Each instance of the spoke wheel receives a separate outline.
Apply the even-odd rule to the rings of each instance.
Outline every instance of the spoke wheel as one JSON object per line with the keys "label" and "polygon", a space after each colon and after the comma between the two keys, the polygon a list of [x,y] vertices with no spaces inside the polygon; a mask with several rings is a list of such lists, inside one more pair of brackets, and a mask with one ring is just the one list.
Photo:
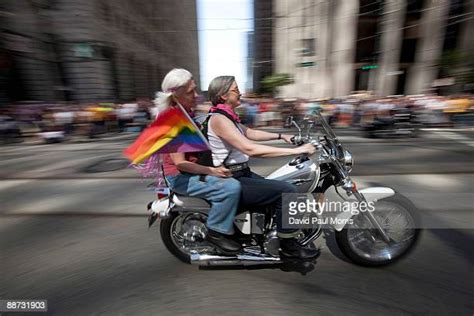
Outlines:
{"label": "spoke wheel", "polygon": [[212,253],[216,250],[212,245],[205,240],[207,233],[207,229],[205,224],[207,219],[207,215],[199,212],[193,213],[175,213],[169,218],[161,221],[160,230],[162,239],[167,249],[183,262],[190,263],[190,258],[191,254],[196,252],[201,253]]}
{"label": "spoke wheel", "polygon": [[336,239],[340,248],[345,255],[354,262],[361,265],[372,266],[379,266],[389,264],[399,259],[408,253],[414,246],[418,238],[419,232],[419,222],[414,205],[407,199],[402,196],[398,195],[378,201],[375,205],[375,210],[372,214],[385,230],[390,239],[388,243],[383,240],[378,230],[374,228],[367,217],[363,214],[359,214],[353,217],[353,223],[348,225],[340,232],[336,232]]}

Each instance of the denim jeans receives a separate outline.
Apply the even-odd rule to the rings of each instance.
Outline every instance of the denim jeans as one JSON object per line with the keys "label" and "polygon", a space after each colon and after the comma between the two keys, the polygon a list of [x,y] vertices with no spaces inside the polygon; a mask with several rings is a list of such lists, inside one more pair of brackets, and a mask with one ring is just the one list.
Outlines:
{"label": "denim jeans", "polygon": [[239,172],[233,175],[241,184],[242,190],[241,201],[242,205],[255,206],[273,205],[276,216],[277,227],[277,231],[281,233],[294,233],[297,229],[282,229],[282,193],[296,193],[297,191],[295,186],[289,183],[282,181],[266,179],[252,172],[248,169]]}
{"label": "denim jeans", "polygon": [[199,175],[187,174],[180,174],[175,176],[167,176],[166,178],[172,190],[180,194],[205,199],[211,203],[211,209],[208,215],[206,226],[210,229],[221,233],[230,235],[234,233],[233,223],[237,210],[241,193],[241,186],[239,182],[232,178],[223,178],[206,175],[203,180]]}

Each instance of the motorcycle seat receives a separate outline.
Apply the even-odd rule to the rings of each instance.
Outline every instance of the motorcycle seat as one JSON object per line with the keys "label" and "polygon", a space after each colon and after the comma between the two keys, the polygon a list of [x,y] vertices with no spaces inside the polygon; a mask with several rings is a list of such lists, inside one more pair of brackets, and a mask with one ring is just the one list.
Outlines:
{"label": "motorcycle seat", "polygon": [[210,203],[209,202],[205,200],[200,198],[183,195],[176,193],[174,193],[173,198],[173,202],[178,206],[185,208],[206,209],[211,207]]}

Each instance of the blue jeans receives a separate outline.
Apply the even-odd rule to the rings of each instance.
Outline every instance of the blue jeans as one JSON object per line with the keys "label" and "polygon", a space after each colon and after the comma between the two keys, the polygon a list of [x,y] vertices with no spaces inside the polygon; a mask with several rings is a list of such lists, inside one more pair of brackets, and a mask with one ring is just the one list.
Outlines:
{"label": "blue jeans", "polygon": [[210,229],[221,233],[230,235],[234,233],[233,221],[236,214],[239,203],[241,192],[241,187],[240,182],[232,178],[223,178],[206,175],[202,182],[199,175],[187,174],[180,174],[175,176],[167,176],[166,178],[172,190],[180,194],[205,199],[211,203],[211,209],[208,215],[206,226]]}
{"label": "blue jeans", "polygon": [[252,172],[248,169],[234,175],[241,184],[242,189],[241,204],[244,205],[252,205],[256,206],[265,205],[273,205],[276,216],[277,231],[281,233],[292,233],[298,230],[294,229],[282,229],[282,194],[289,193],[297,193],[297,187],[287,182],[282,181],[266,179]]}

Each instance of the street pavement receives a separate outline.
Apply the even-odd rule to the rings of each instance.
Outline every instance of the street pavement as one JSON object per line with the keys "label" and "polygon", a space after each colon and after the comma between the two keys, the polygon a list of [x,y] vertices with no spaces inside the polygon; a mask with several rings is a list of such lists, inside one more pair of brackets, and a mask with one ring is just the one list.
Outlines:
{"label": "street pavement", "polygon": [[[88,142],[80,141],[47,145],[28,143],[0,147],[0,299],[48,299],[48,314],[63,315],[181,315],[212,314],[291,315],[295,314],[326,315],[405,315],[434,314],[473,315],[473,246],[474,236],[472,159],[474,138],[471,131],[441,130],[426,130],[419,139],[373,140],[364,138],[356,131],[347,130],[338,132],[340,140],[355,156],[353,177],[360,187],[371,185],[383,185],[392,187],[412,200],[425,218],[433,224],[433,229],[425,230],[417,247],[409,256],[391,266],[374,269],[359,267],[348,262],[339,251],[330,232],[316,240],[322,251],[313,270],[304,276],[296,271],[285,272],[277,268],[239,269],[203,269],[181,263],[167,252],[159,237],[159,224],[147,229],[146,204],[154,198],[154,193],[145,188],[150,181],[141,179],[135,170],[129,168],[121,152],[137,135],[116,135]],[[289,158],[252,159],[251,165],[255,172],[266,175],[285,163]]]}

